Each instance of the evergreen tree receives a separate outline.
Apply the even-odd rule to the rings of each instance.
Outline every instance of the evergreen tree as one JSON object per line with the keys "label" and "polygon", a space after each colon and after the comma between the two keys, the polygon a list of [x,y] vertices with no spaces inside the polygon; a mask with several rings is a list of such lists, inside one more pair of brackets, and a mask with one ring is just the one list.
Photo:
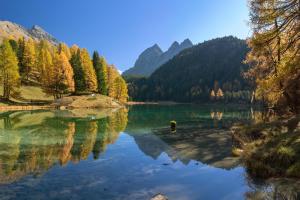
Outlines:
{"label": "evergreen tree", "polygon": [[17,55],[18,51],[18,44],[15,40],[11,39],[10,38],[9,42],[12,48],[16,55]]}
{"label": "evergreen tree", "polygon": [[79,47],[75,44],[71,46],[70,50],[71,56],[77,53],[79,49]]}
{"label": "evergreen tree", "polygon": [[83,70],[85,78],[86,84],[86,89],[91,92],[96,92],[98,87],[97,83],[97,79],[94,68],[93,69],[93,64],[91,60],[88,52],[87,49],[82,49],[80,52],[80,56]]}
{"label": "evergreen tree", "polygon": [[80,48],[79,50],[78,48],[76,53],[72,53],[71,60],[70,58],[70,63],[73,69],[74,75],[75,89],[75,93],[77,93],[82,92],[86,90],[86,86],[85,75],[83,70],[81,61],[80,56]]}
{"label": "evergreen tree", "polygon": [[23,55],[25,47],[25,42],[24,38],[20,38],[18,41],[18,50],[17,54],[18,60],[19,72],[21,75],[21,71],[24,69],[23,62]]}
{"label": "evergreen tree", "polygon": [[0,53],[0,70],[1,80],[3,87],[3,98],[8,100],[12,95],[17,95],[18,93],[18,89],[20,86],[20,78],[18,70],[18,61],[16,56],[8,40],[4,40],[2,46],[1,44]]}
{"label": "evergreen tree", "polygon": [[25,44],[22,59],[22,67],[20,70],[21,74],[27,82],[28,81],[29,81],[30,76],[32,71],[34,71],[35,66],[36,62],[36,54],[35,50],[34,41],[31,39],[27,40],[29,41],[25,41]]}
{"label": "evergreen tree", "polygon": [[103,95],[107,95],[107,66],[106,62],[104,58],[99,56],[98,52],[95,51],[93,55],[93,65],[96,73],[98,85],[98,92]]}

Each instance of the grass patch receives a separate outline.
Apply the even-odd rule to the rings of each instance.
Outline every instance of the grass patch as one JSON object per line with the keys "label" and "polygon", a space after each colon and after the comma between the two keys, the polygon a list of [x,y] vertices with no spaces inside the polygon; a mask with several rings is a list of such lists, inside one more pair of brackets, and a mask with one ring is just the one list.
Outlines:
{"label": "grass patch", "polygon": [[[34,86],[21,86],[20,91],[20,98],[16,99],[10,99],[14,102],[19,103],[32,103],[45,102],[49,102],[53,101],[53,97],[48,95],[45,93],[43,91],[40,87]],[[3,93],[3,87],[0,86],[0,95],[4,94]],[[9,104],[8,103],[2,102],[0,105],[0,106],[4,106]]]}

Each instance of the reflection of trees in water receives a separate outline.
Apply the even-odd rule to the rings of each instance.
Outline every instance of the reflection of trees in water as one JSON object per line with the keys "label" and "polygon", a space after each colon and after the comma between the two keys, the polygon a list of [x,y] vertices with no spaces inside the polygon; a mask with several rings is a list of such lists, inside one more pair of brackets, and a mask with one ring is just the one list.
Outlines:
{"label": "reflection of trees in water", "polygon": [[[105,150],[107,145],[113,143],[118,137],[120,132],[126,128],[127,120],[127,110],[123,109],[116,112],[107,118],[95,119],[63,118],[54,116],[52,112],[45,112],[21,113],[23,112],[0,114],[0,183],[10,182],[30,173],[38,174],[43,172],[50,168],[56,164],[65,165],[71,161],[77,162],[83,159],[87,159],[88,155],[93,151],[94,158],[98,158],[99,154]],[[27,123],[22,123],[22,118],[26,116]],[[40,121],[40,124],[33,123],[37,117]]]}

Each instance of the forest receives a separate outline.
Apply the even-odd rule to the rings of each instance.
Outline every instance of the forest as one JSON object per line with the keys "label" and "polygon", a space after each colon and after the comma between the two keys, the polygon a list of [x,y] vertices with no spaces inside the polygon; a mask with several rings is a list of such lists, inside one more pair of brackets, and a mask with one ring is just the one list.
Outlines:
{"label": "forest", "polygon": [[127,77],[129,92],[130,97],[134,100],[143,101],[165,101],[188,102],[245,102],[249,103],[251,100],[253,88],[244,78],[242,74],[248,70],[249,66],[243,63],[244,58],[249,50],[245,41],[230,36],[206,41],[188,49],[184,50],[165,64],[160,67],[148,78]]}
{"label": "forest", "polygon": [[22,98],[19,88],[23,85],[31,85],[41,87],[46,94],[56,99],[61,98],[65,95],[79,95],[97,93],[111,97],[124,104],[128,99],[126,83],[117,70],[113,65],[109,65],[104,58],[95,50],[91,59],[88,50],[84,48],[80,48],[76,45],[69,47],[63,43],[59,43],[59,45],[52,45],[46,40],[37,41],[30,38],[28,39],[20,38],[19,40],[5,39],[0,48],[0,71],[1,81],[3,88],[3,101],[9,101],[11,98],[18,99]]}

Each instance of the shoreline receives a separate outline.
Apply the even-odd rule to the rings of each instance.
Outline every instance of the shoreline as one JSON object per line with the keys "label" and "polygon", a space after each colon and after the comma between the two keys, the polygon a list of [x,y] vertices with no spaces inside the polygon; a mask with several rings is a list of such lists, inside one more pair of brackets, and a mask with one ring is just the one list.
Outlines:
{"label": "shoreline", "polygon": [[0,111],[13,111],[30,110],[43,110],[56,109],[56,107],[52,105],[46,105],[42,106],[36,105],[9,105],[5,106],[0,106]]}
{"label": "shoreline", "polygon": [[300,148],[299,144],[300,140],[300,115],[294,115],[288,117],[275,119],[268,122],[263,121],[252,125],[238,125],[232,128],[231,132],[234,143],[232,151],[234,156],[241,157],[245,167],[250,175],[256,178],[272,178],[276,177],[291,178],[300,178]]}

